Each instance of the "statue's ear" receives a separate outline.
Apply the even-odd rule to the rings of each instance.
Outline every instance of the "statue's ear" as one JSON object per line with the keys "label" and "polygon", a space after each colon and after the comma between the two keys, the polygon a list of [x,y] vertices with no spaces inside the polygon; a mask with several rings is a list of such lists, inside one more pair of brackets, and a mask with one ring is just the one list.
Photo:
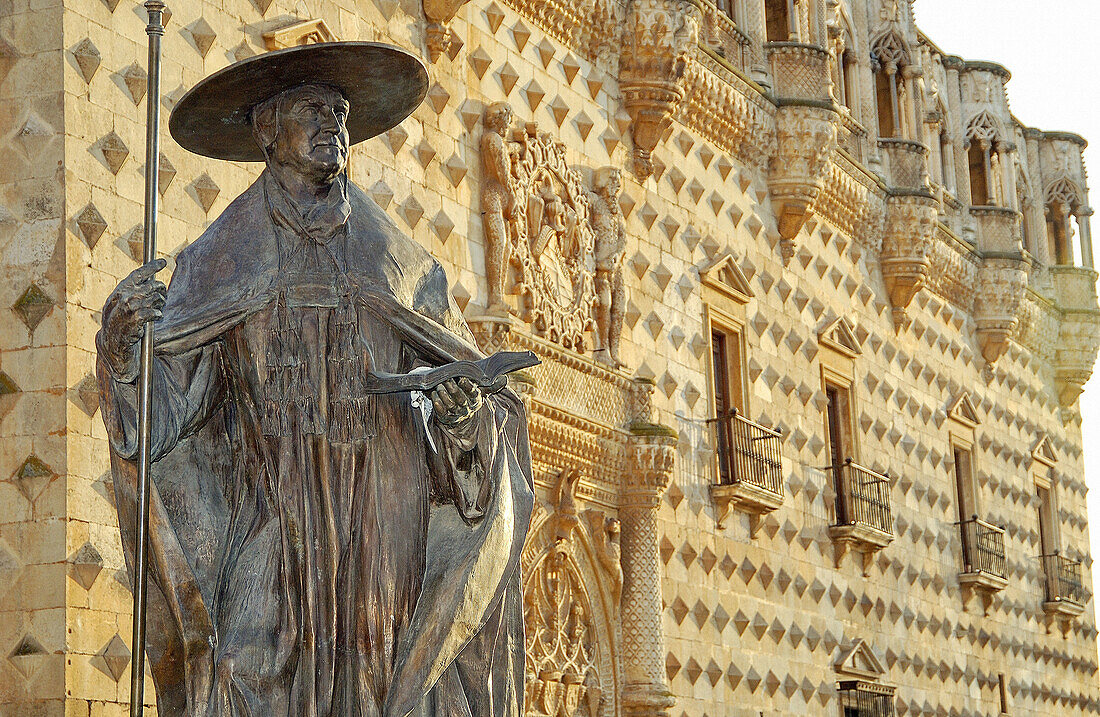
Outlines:
{"label": "statue's ear", "polygon": [[266,102],[254,109],[252,119],[254,136],[259,146],[265,151],[273,145],[278,134],[277,103],[271,102]]}

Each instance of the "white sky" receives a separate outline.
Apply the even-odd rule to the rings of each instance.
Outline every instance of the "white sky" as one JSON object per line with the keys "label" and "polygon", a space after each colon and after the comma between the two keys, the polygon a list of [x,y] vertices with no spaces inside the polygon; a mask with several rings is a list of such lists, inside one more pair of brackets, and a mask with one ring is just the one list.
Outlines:
{"label": "white sky", "polygon": [[[944,51],[967,59],[995,61],[1007,67],[1013,75],[1007,87],[1011,110],[1021,122],[1040,129],[1077,132],[1091,142],[1085,153],[1087,166],[1100,176],[1100,3],[1095,0],[915,0],[916,24]],[[1089,515],[1091,527],[1091,551],[1100,574],[1100,446],[1094,442],[1100,437],[1100,369],[1094,374],[1081,399],[1085,453],[1086,480],[1089,486]],[[1100,187],[1094,187],[1089,200],[1092,207],[1100,207]],[[1094,241],[1100,234],[1100,212],[1093,219]],[[1100,596],[1100,579],[1095,592]]]}

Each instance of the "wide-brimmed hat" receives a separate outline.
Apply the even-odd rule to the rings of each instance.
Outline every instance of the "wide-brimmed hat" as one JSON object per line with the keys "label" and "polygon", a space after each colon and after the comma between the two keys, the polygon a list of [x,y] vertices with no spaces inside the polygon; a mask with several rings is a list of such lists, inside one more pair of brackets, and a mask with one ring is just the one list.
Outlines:
{"label": "wide-brimmed hat", "polygon": [[264,157],[253,135],[250,113],[256,105],[288,89],[307,83],[329,85],[341,91],[351,106],[346,122],[351,144],[363,141],[388,130],[400,123],[420,104],[427,91],[427,72],[421,60],[401,49],[387,44],[367,42],[334,42],[308,45],[269,52],[233,64],[203,79],[180,99],[169,117],[169,129],[173,138],[185,149],[212,158],[239,161],[263,161]]}

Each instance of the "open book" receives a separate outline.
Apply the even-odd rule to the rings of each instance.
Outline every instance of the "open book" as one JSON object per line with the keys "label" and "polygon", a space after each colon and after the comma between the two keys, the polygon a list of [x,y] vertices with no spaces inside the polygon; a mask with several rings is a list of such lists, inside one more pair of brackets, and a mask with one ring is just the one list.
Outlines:
{"label": "open book", "polygon": [[419,391],[427,393],[446,380],[464,378],[470,379],[482,390],[488,393],[498,392],[507,385],[507,373],[541,364],[540,359],[531,351],[512,352],[502,351],[477,361],[461,360],[435,367],[418,369],[407,374],[392,374],[380,372],[369,372],[365,381],[365,390],[371,394]]}

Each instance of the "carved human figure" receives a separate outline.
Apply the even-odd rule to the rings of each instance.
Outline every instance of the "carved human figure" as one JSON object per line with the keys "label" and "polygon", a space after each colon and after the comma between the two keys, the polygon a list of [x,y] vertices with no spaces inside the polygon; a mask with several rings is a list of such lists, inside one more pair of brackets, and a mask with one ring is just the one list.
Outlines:
{"label": "carved human figure", "polygon": [[487,313],[491,315],[507,315],[508,308],[504,298],[504,282],[510,254],[510,234],[508,224],[515,212],[517,205],[515,184],[512,172],[512,160],[505,138],[513,117],[513,111],[505,102],[493,103],[486,111],[483,120],[485,128],[481,140],[481,154],[484,170],[481,193],[481,210],[486,242],[486,271],[488,286]]}
{"label": "carved human figure", "polygon": [[622,262],[626,247],[625,222],[618,200],[621,189],[621,172],[618,168],[607,167],[596,171],[593,182],[594,190],[591,195],[591,212],[594,237],[596,308],[596,322],[598,335],[597,358],[616,367],[621,365],[619,350],[621,337],[625,297],[622,268]]}
{"label": "carved human figure", "polygon": [[133,559],[136,480],[138,342],[146,320],[156,319],[153,370],[151,569],[148,650],[160,714],[196,717],[439,717],[460,714],[511,717],[522,713],[523,638],[518,564],[533,501],[523,405],[509,389],[486,397],[467,379],[442,383],[427,398],[367,391],[367,372],[400,373],[481,356],[451,296],[443,268],[395,225],[346,175],[349,146],[393,127],[419,105],[428,84],[421,63],[398,49],[371,43],[334,43],[274,52],[246,60],[207,78],[178,102],[169,125],[182,146],[211,158],[266,161],[266,171],[195,241],[180,252],[169,288],[153,278],[163,260],[136,269],[107,299],[97,343],[102,412],[110,442],[117,504],[127,557]]}

